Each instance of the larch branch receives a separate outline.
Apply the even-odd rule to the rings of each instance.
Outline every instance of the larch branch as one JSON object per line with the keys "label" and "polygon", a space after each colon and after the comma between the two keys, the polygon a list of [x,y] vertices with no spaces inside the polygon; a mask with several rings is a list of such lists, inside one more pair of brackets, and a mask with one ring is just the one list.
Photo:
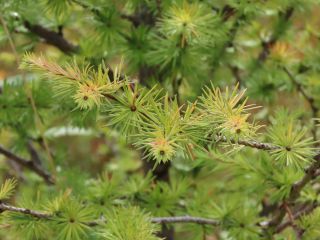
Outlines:
{"label": "larch branch", "polygon": [[186,216],[178,216],[174,217],[164,217],[152,218],[151,222],[152,221],[154,223],[194,223],[198,224],[211,225],[215,226],[219,225],[219,222],[215,220],[211,219],[198,217]]}
{"label": "larch branch", "polygon": [[[192,223],[205,225],[209,225],[218,226],[220,223],[217,221],[212,219],[199,217],[187,216],[173,216],[171,217],[157,217],[151,218],[151,222],[160,224],[167,223]],[[26,208],[17,207],[10,205],[2,203],[0,203],[0,211],[2,212],[6,211],[15,212],[23,214],[30,215],[37,218],[46,219],[50,219],[52,216],[52,214],[40,211],[34,210],[33,210]],[[95,221],[87,223],[88,226],[94,226],[98,225],[101,220],[97,220],[99,221]]]}
{"label": "larch branch", "polygon": [[50,214],[38,211],[25,208],[22,208],[9,205],[2,203],[0,203],[0,211],[2,212],[6,211],[15,212],[32,216],[37,218],[46,219],[50,218],[51,215]]}
{"label": "larch branch", "polygon": [[2,146],[0,144],[0,153],[13,161],[26,168],[34,172],[44,179],[48,184],[54,184],[55,181],[54,180],[50,173],[49,173],[40,166],[36,161],[28,160],[18,156],[10,151],[6,149]]}
{"label": "larch branch", "polygon": [[78,47],[73,44],[67,40],[58,32],[53,31],[42,26],[37,24],[32,24],[28,21],[24,21],[24,26],[32,33],[38,36],[46,41],[47,43],[56,47],[66,54],[70,54],[74,53],[78,51]]}

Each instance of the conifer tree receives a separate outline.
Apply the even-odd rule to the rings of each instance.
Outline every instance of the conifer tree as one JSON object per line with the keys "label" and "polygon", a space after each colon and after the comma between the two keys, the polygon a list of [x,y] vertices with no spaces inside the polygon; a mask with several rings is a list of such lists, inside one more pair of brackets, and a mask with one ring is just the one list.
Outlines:
{"label": "conifer tree", "polygon": [[206,0],[200,1],[174,0],[0,0],[0,60],[5,77],[0,82],[0,239],[53,240],[209,240],[320,239],[319,185],[320,163],[318,122],[320,84],[318,16],[319,0]]}

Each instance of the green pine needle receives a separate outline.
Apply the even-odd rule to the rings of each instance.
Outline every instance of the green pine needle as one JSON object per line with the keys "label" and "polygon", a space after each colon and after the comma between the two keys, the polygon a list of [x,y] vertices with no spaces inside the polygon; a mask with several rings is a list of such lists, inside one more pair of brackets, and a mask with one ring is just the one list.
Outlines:
{"label": "green pine needle", "polygon": [[152,223],[151,222],[150,216],[146,214],[137,207],[129,207],[127,208],[117,208],[111,211],[108,215],[108,222],[101,234],[103,240],[109,240],[160,240],[160,238],[156,237],[156,234],[159,230],[159,226]]}
{"label": "green pine needle", "polygon": [[279,164],[283,166],[291,166],[297,169],[301,169],[308,164],[313,161],[313,157],[315,153],[316,148],[314,146],[315,143],[312,138],[307,136],[307,128],[301,128],[293,118],[288,115],[282,115],[278,114],[278,118],[275,124],[270,128],[269,132],[269,136],[274,144],[278,146],[279,148],[271,151],[271,153]]}
{"label": "green pine needle", "polygon": [[6,179],[4,183],[1,185],[0,192],[0,201],[5,200],[9,198],[13,195],[15,188],[17,184],[17,183],[16,179],[12,178],[13,179]]}

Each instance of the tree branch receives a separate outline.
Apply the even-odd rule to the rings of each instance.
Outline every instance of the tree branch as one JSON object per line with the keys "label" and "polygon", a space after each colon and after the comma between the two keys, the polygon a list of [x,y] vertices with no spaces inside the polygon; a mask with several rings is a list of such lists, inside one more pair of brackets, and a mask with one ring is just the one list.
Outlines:
{"label": "tree branch", "polygon": [[56,47],[66,54],[70,54],[74,53],[78,51],[78,47],[74,45],[70,42],[65,39],[61,34],[61,33],[53,31],[43,27],[43,26],[35,24],[32,24],[28,21],[24,21],[24,26],[32,33],[38,36],[46,41],[47,43]]}
{"label": "tree branch", "polygon": [[[301,180],[292,185],[291,191],[289,197],[285,200],[289,203],[293,202],[299,197],[302,189],[313,179],[317,176],[317,171],[320,167],[320,154],[319,154],[314,157],[314,161],[312,165],[308,167],[305,171],[306,173]],[[276,209],[278,210],[275,215],[268,224],[269,227],[275,227],[279,225],[282,221],[286,214],[285,207],[284,209],[281,205],[279,210],[279,208]]]}
{"label": "tree branch", "polygon": [[26,208],[22,208],[16,207],[2,203],[0,203],[0,212],[8,211],[13,212],[15,212],[32,216],[38,218],[46,219],[50,218],[51,215],[46,213],[34,210],[31,210]]}
{"label": "tree branch", "polygon": [[265,151],[273,150],[281,148],[280,147],[272,144],[270,143],[265,143],[253,140],[244,140],[238,139],[240,140],[231,139],[227,139],[227,138],[223,136],[219,136],[217,139],[218,143],[219,141],[223,142],[242,145],[245,146],[262,150],[267,150]]}
{"label": "tree branch", "polygon": [[228,66],[233,76],[236,81],[235,80],[235,85],[239,84],[239,88],[241,88],[242,82],[243,82],[241,77],[240,74],[240,69],[236,66],[234,66],[230,64]]}
{"label": "tree branch", "polygon": [[317,107],[315,106],[314,101],[315,101],[313,97],[309,96],[305,91],[302,85],[298,82],[290,71],[285,67],[283,69],[284,71],[288,76],[292,82],[296,85],[297,89],[309,103],[312,109],[313,110],[318,111]]}
{"label": "tree branch", "polygon": [[203,218],[199,217],[185,216],[178,216],[174,217],[162,217],[152,218],[151,222],[152,221],[154,223],[190,223],[202,224],[209,225],[218,226],[220,223],[218,221],[211,219]]}
{"label": "tree branch", "polygon": [[[292,185],[291,191],[288,199],[285,199],[286,202],[291,203],[295,201],[300,195],[302,189],[312,180],[318,176],[319,172],[317,171],[320,167],[320,154],[318,151],[317,154],[314,158],[314,162],[305,170],[305,174],[301,180]],[[220,137],[217,141],[230,142],[235,144],[239,144],[245,146],[263,150],[274,150],[280,147],[273,145],[269,143],[263,143],[252,140],[246,141],[248,140],[228,140],[224,137]],[[286,209],[282,205],[277,208],[273,209],[276,213],[274,217],[268,222],[267,227],[275,227],[279,225],[282,221],[286,214]]]}
{"label": "tree branch", "polygon": [[[217,226],[221,224],[218,221],[211,219],[199,217],[187,216],[177,216],[173,217],[157,217],[151,218],[151,222],[154,223],[162,224],[167,223],[191,223]],[[13,212],[15,212],[32,216],[36,218],[46,219],[50,219],[52,216],[52,214],[47,213],[40,211],[17,207],[11,205],[3,204],[5,203],[0,203],[0,212],[8,211]],[[98,225],[101,220],[90,222],[86,224],[89,226],[94,226]]]}
{"label": "tree branch", "polygon": [[55,182],[53,178],[50,173],[49,173],[45,170],[38,164],[35,162],[37,161],[27,160],[23,158],[22,158],[7,150],[0,145],[0,153],[8,158],[22,166],[27,168],[32,171],[36,173],[45,180],[46,183],[50,184],[54,184]]}
{"label": "tree branch", "polygon": [[[264,42],[262,42],[262,49],[259,55],[258,56],[258,61],[262,63],[266,60],[270,53],[270,50],[278,40],[281,35],[278,31],[277,33],[272,36],[268,41]],[[294,10],[294,8],[292,7],[290,7],[286,9],[286,11],[280,14],[280,20],[278,24],[279,25],[277,28],[283,28],[282,26],[283,22],[287,23],[293,14]],[[280,29],[282,30],[284,29]]]}
{"label": "tree branch", "polygon": [[[314,204],[309,205],[305,208],[296,212],[293,216],[293,219],[296,220],[307,214],[311,213],[314,209],[318,207],[318,204],[314,203]],[[286,229],[288,227],[292,225],[292,221],[290,218],[289,220],[277,226],[276,230],[274,231],[277,233],[279,233]]]}
{"label": "tree branch", "polygon": [[[312,117],[315,118],[317,117],[317,114],[319,110],[320,109],[316,106],[314,98],[308,95],[301,84],[300,84],[289,70],[285,67],[283,68],[284,72],[285,72],[296,87],[298,92],[300,92],[305,99],[309,104],[311,108],[312,112]],[[316,124],[314,123],[312,131],[313,136],[314,140],[317,140],[316,131]]]}

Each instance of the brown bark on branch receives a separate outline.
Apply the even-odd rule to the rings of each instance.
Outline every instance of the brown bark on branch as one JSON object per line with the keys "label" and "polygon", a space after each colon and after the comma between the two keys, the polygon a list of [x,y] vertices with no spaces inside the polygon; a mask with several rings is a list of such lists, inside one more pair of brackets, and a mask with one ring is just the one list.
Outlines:
{"label": "brown bark on branch", "polygon": [[[199,217],[187,216],[175,216],[173,217],[157,217],[151,218],[151,222],[159,224],[166,223],[192,223],[205,225],[209,225],[218,226],[220,223],[217,221],[212,219]],[[17,207],[11,205],[3,204],[5,203],[0,203],[0,211],[2,212],[6,211],[15,212],[23,214],[30,215],[36,218],[47,219],[48,219],[53,216],[51,214],[40,211]],[[86,224],[89,226],[94,226],[98,225],[101,220],[100,220],[92,222]]]}
{"label": "brown bark on branch", "polygon": [[[310,213],[317,207],[318,207],[318,204],[312,204],[301,210],[296,212],[293,216],[293,219],[296,220],[300,218],[305,215],[309,214]],[[289,220],[281,224],[276,228],[275,232],[278,233],[279,233],[286,229],[287,227],[292,226],[292,220]]]}
{"label": "brown bark on branch", "polygon": [[270,143],[265,143],[253,140],[244,140],[238,139],[240,140],[231,139],[227,139],[227,138],[223,136],[222,136],[217,137],[217,139],[218,143],[219,141],[229,143],[241,145],[245,146],[262,150],[267,150],[265,151],[278,149],[281,147],[272,144]]}
{"label": "brown bark on branch", "polygon": [[46,41],[47,43],[56,47],[66,54],[70,54],[74,53],[78,51],[78,47],[74,45],[63,37],[61,33],[50,30],[40,25],[36,24],[32,24],[28,21],[24,21],[24,26],[32,33],[38,36]]}
{"label": "brown bark on branch", "polygon": [[38,211],[25,208],[22,208],[16,207],[2,203],[0,203],[0,212],[8,211],[13,212],[15,212],[32,216],[36,218],[46,219],[50,218],[51,215],[50,214]]}
{"label": "brown bark on branch", "polygon": [[[302,179],[294,184],[293,183],[289,197],[285,200],[289,203],[292,203],[299,197],[302,190],[307,184],[317,176],[317,171],[320,167],[320,154],[319,154],[314,157],[314,161],[313,164],[306,169],[306,173]],[[269,227],[275,227],[279,225],[282,221],[286,214],[285,207],[284,209],[281,205],[273,218],[268,224]]]}
{"label": "brown bark on branch", "polygon": [[0,144],[0,153],[13,161],[26,168],[34,172],[45,180],[46,183],[50,184],[54,184],[55,181],[54,180],[50,173],[49,173],[40,166],[36,161],[28,160],[25,159],[20,157],[6,149],[2,146]]}

